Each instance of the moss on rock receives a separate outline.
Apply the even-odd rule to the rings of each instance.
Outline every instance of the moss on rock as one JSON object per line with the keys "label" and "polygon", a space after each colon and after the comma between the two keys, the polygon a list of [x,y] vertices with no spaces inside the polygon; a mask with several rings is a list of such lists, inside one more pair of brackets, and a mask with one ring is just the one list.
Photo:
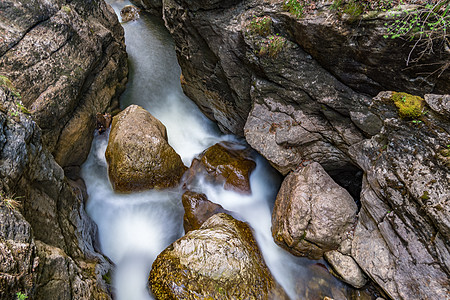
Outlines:
{"label": "moss on rock", "polygon": [[399,116],[404,119],[416,119],[422,116],[423,112],[423,108],[425,104],[424,99],[418,96],[414,96],[406,93],[400,92],[396,92],[392,94],[391,99],[394,103],[398,109]]}

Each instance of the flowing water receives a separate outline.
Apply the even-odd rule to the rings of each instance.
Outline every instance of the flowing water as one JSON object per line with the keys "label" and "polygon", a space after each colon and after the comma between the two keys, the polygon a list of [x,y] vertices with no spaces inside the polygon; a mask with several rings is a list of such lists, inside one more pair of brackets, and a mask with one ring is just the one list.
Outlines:
{"label": "flowing water", "polygon": [[[82,174],[87,186],[89,197],[86,210],[98,226],[101,250],[116,264],[113,279],[115,298],[121,300],[136,300],[153,299],[147,288],[147,279],[153,261],[162,250],[184,234],[182,223],[184,211],[181,201],[182,190],[178,188],[127,194],[118,194],[113,191],[108,179],[105,152],[108,140],[108,135],[95,136],[89,157],[82,169]],[[172,39],[160,19],[143,14],[139,20],[123,24],[130,67],[129,82],[121,100],[122,109],[131,104],[140,105],[157,117],[167,128],[169,143],[180,155],[185,165],[190,166],[192,159],[208,147],[222,140],[237,141],[235,137],[220,133],[214,123],[206,118],[182,91],[179,80],[181,72],[177,62]],[[346,299],[335,295],[345,295],[347,288],[329,275],[323,263],[295,257],[275,245],[271,235],[271,212],[280,182],[279,176],[263,158],[255,155],[257,166],[250,178],[253,192],[251,196],[244,196],[201,181],[195,187],[196,191],[205,193],[211,201],[221,204],[226,209],[234,213],[234,217],[248,222],[252,227],[267,264],[277,280],[285,289],[292,299],[313,299],[312,294],[307,295],[308,288],[322,291],[316,293],[318,297],[333,296],[337,299]],[[110,2],[117,14],[128,1],[111,1]]]}

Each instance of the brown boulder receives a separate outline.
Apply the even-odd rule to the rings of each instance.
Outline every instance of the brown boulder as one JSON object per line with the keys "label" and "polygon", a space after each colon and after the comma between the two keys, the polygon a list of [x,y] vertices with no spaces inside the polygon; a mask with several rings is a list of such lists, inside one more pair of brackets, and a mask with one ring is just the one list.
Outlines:
{"label": "brown boulder", "polygon": [[255,241],[250,227],[244,222],[238,221],[226,214],[220,213],[212,216],[197,230],[191,231],[164,250],[157,258],[153,264],[149,279],[149,287],[153,292],[157,299],[287,299],[283,289],[278,285],[267,267]]}
{"label": "brown boulder", "polygon": [[208,180],[219,183],[224,182],[224,188],[227,190],[231,190],[246,194],[251,194],[250,179],[249,181],[250,175],[256,166],[256,163],[250,159],[247,149],[242,149],[242,145],[231,142],[223,142],[223,141],[210,147],[201,154],[199,159],[194,159],[191,165],[186,181],[188,186],[193,180],[196,174],[201,173],[205,173]]}
{"label": "brown boulder", "polygon": [[125,5],[120,12],[120,17],[121,15],[122,22],[126,22],[133,21],[139,19],[140,15],[139,14],[139,10],[136,6],[130,5]]}
{"label": "brown boulder", "polygon": [[116,116],[113,119],[108,146],[106,152],[106,158],[109,166],[108,171],[110,180],[115,191],[124,192],[129,192],[149,189],[154,188],[164,188],[173,187],[177,185],[186,168],[183,164],[180,157],[168,143],[166,129],[162,123],[141,107],[135,105],[131,105]]}
{"label": "brown boulder", "polygon": [[184,217],[184,229],[186,233],[189,231],[199,229],[204,222],[210,217],[215,214],[220,213],[229,213],[221,205],[214,203],[207,199],[206,195],[190,191],[186,191],[182,196],[182,201],[185,212]]}

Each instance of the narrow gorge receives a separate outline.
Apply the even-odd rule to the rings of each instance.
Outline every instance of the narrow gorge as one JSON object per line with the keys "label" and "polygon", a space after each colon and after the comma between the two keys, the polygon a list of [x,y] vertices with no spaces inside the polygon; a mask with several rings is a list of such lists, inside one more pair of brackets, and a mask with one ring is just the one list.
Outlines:
{"label": "narrow gorge", "polygon": [[[450,292],[450,47],[447,31],[450,1],[266,0],[106,0],[5,0],[0,4],[0,299],[337,299],[448,299]],[[393,31],[414,16],[426,18],[427,39],[418,30],[400,34]]]}

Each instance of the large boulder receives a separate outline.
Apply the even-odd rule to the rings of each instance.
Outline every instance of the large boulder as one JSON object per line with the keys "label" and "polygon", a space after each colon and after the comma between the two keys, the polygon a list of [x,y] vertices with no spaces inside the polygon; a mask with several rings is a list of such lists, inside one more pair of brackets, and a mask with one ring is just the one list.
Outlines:
{"label": "large boulder", "polygon": [[127,56],[125,50],[123,30],[112,8],[102,0],[85,1],[81,0],[70,1],[48,0],[27,1],[23,0],[12,0],[1,3],[2,17],[0,21],[0,65],[1,73],[10,79],[20,94],[24,105],[31,113],[42,131],[43,142],[61,166],[81,165],[87,157],[93,137],[92,133],[95,127],[95,114],[114,111],[118,106],[118,97],[123,90],[127,79]]}
{"label": "large boulder", "polygon": [[149,279],[149,287],[157,299],[287,299],[286,295],[276,282],[267,267],[255,241],[250,227],[245,223],[234,219],[226,214],[220,213],[212,216],[197,230],[191,231],[164,250],[157,258],[153,264]]}
{"label": "large boulder", "polygon": [[169,145],[165,126],[148,112],[141,107],[135,105],[131,105],[113,118],[108,145],[106,152],[106,157],[108,164],[108,172],[110,180],[114,190],[121,192],[128,192],[144,190],[154,188],[165,188],[177,186],[186,168],[180,157],[170,145]]}
{"label": "large boulder", "polygon": [[84,211],[84,199],[82,193],[76,193],[65,178],[63,169],[56,163],[52,155],[42,144],[40,128],[24,110],[15,92],[0,85],[0,192],[1,196],[0,219],[1,234],[0,249],[1,272],[0,299],[15,299],[17,292],[26,293],[30,298],[61,299],[69,299],[73,296],[78,299],[111,299],[110,294],[102,277],[111,268],[111,264],[93,248],[97,227]]}
{"label": "large boulder", "polygon": [[256,166],[256,164],[249,154],[249,149],[240,144],[232,142],[220,142],[210,147],[200,154],[199,159],[194,159],[185,180],[187,185],[194,181],[197,175],[201,174],[206,175],[207,179],[213,182],[224,184],[224,189],[231,190],[246,194],[251,194],[250,175]]}
{"label": "large boulder", "polygon": [[346,190],[335,183],[332,179],[318,163],[312,163],[297,171],[290,173],[284,180],[277,196],[272,216],[272,234],[276,243],[295,255],[318,259],[327,251],[337,249],[340,245],[350,234],[356,223],[357,206],[354,200]]}
{"label": "large boulder", "polygon": [[182,203],[185,211],[183,224],[185,232],[199,229],[203,223],[213,215],[219,213],[230,213],[220,205],[215,203],[207,199],[206,195],[190,191],[186,191],[182,196]]}

